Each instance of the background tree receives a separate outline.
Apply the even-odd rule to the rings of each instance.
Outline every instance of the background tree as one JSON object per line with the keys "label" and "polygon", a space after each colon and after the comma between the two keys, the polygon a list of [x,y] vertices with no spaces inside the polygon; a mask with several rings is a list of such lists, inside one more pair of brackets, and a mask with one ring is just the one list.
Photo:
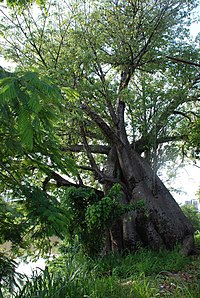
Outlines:
{"label": "background tree", "polygon": [[[105,193],[116,183],[121,185],[123,192],[120,198],[120,204],[128,205],[135,201],[144,200],[149,214],[138,211],[131,211],[113,221],[110,225],[106,243],[106,250],[122,250],[127,248],[134,251],[138,242],[153,248],[172,247],[178,242],[190,243],[188,251],[192,246],[193,229],[179,207],[158,177],[157,170],[160,160],[160,156],[170,151],[170,146],[175,146],[178,154],[187,141],[190,129],[198,119],[199,89],[198,48],[189,40],[188,19],[190,11],[197,5],[197,1],[170,1],[129,1],[77,2],[47,3],[41,11],[34,14],[29,6],[20,13],[14,10],[8,14],[2,11],[4,22],[0,27],[4,38],[3,44],[5,55],[17,63],[19,70],[35,70],[54,79],[63,92],[62,117],[56,124],[60,150],[74,157],[79,167],[76,186],[92,186],[101,189],[101,184]],[[54,178],[58,186],[69,186],[70,182],[53,168],[45,180],[45,189],[50,186],[49,181]],[[71,92],[69,86],[77,92],[68,99]],[[60,157],[54,155],[58,161]]]}
{"label": "background tree", "polygon": [[199,232],[200,230],[200,214],[198,210],[191,204],[187,204],[189,205],[183,205],[181,208],[187,217],[189,218],[193,225],[195,229],[195,231]]}

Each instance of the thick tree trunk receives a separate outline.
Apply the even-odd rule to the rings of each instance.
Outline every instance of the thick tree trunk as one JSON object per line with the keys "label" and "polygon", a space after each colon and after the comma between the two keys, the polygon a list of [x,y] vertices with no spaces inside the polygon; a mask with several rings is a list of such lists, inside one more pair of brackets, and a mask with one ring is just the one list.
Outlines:
{"label": "thick tree trunk", "polygon": [[123,186],[124,194],[122,201],[124,205],[139,200],[144,200],[146,206],[147,212],[134,212],[127,214],[118,222],[114,223],[109,232],[109,242],[111,249],[120,251],[126,249],[134,252],[138,244],[155,249],[166,248],[172,248],[179,243],[183,244],[185,254],[189,254],[193,249],[193,238],[194,230],[190,222],[184,215],[180,208],[170,193],[161,181],[155,174],[149,165],[137,152],[132,149],[127,137],[124,120],[125,104],[118,96],[116,110],[116,122],[114,128],[109,126],[103,119],[86,105],[81,106],[86,114],[98,125],[112,145],[104,171],[104,191],[106,192],[114,183],[118,182]]}
{"label": "thick tree trunk", "polygon": [[[147,162],[135,152],[126,143],[126,146],[121,143],[117,147],[111,151],[105,171],[110,176],[119,179],[126,188],[122,202],[126,204],[139,200],[144,200],[147,212],[136,211],[125,214],[122,219],[115,222],[109,231],[110,239],[109,239],[111,250],[120,251],[127,249],[131,251],[135,251],[138,245],[146,246],[158,250],[162,248],[166,248],[170,249],[179,243],[183,244],[185,254],[189,254],[193,248],[193,237],[194,229],[170,193],[159,178],[155,175]],[[105,184],[105,190],[111,186],[110,182]]]}

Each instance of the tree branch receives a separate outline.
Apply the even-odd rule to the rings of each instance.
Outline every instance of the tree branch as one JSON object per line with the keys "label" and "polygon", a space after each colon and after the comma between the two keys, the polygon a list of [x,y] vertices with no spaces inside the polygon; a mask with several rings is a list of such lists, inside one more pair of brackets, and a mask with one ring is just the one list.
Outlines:
{"label": "tree branch", "polygon": [[86,171],[94,172],[96,170],[91,167],[82,165],[81,165],[79,165],[78,168]]}
{"label": "tree branch", "polygon": [[[109,152],[111,148],[109,146],[103,145],[88,145],[90,148],[91,153],[103,154],[108,155]],[[74,145],[67,147],[69,146],[65,147],[61,147],[60,150],[64,152],[67,152],[68,151],[76,153],[83,152],[85,151],[83,145],[80,145],[76,144],[78,145]]]}
{"label": "tree branch", "polygon": [[104,133],[107,136],[108,140],[109,140],[115,144],[119,144],[120,140],[116,134],[115,133],[101,117],[92,110],[86,104],[82,104],[81,107],[84,112],[95,122]]}
{"label": "tree branch", "polygon": [[87,186],[83,185],[82,183],[80,184],[76,184],[67,180],[57,173],[52,171],[50,175],[47,177],[43,183],[43,188],[45,191],[44,186],[46,187],[48,182],[52,179],[56,181],[57,188],[58,187],[67,187],[84,188],[89,189],[95,191],[95,192],[101,199],[104,195],[103,191],[101,191],[97,189]]}
{"label": "tree branch", "polygon": [[[137,152],[140,154],[146,150],[148,146],[152,145],[151,144],[151,140],[149,136],[145,137],[147,138],[142,138],[139,140],[134,143],[136,144],[132,144],[132,148]],[[179,141],[183,140],[187,138],[187,135],[178,135],[176,136],[169,136],[158,138],[156,141],[156,146],[160,144],[171,142]]]}
{"label": "tree branch", "polygon": [[102,177],[102,174],[98,167],[92,154],[90,150],[90,148],[87,141],[84,128],[82,124],[80,127],[81,135],[83,142],[86,153],[91,166],[95,171],[96,173],[96,175],[98,179]]}
{"label": "tree branch", "polygon": [[31,37],[31,40],[28,36],[28,35],[24,29],[22,28],[20,20],[19,20],[17,12],[16,11],[15,15],[18,25],[19,28],[24,35],[26,39],[27,40],[28,40],[32,47],[35,49],[36,53],[45,67],[47,67],[47,63],[46,63],[45,59],[42,54],[38,47],[34,41],[33,35],[31,29],[30,25],[27,21],[27,20],[25,16],[23,12],[23,14],[25,23],[26,23],[26,28],[27,28],[29,33]]}
{"label": "tree branch", "polygon": [[[56,70],[58,62],[59,59],[63,44],[64,40],[65,37],[68,32],[69,27],[71,24],[71,18],[68,23],[67,28],[66,27],[63,34],[61,33],[60,32],[61,36],[61,37],[58,48],[56,55],[55,61],[55,65],[54,66]],[[60,30],[61,32],[62,24],[60,22],[60,17],[59,20],[59,24]]]}
{"label": "tree branch", "polygon": [[166,58],[174,61],[177,63],[182,63],[194,66],[200,67],[200,64],[198,63],[193,62],[191,61],[187,61],[179,58],[168,56],[166,56]]}
{"label": "tree branch", "polygon": [[[99,61],[97,52],[95,48],[95,46],[92,42],[92,38],[90,36],[89,43],[89,44],[93,52],[95,58],[96,64],[96,66],[94,66],[96,70],[97,74],[99,77],[102,83],[104,94],[106,102],[107,107],[110,113],[113,123],[116,124],[117,120],[114,108],[113,107],[112,103],[109,98],[106,83],[105,75],[100,62]],[[88,33],[89,35],[89,32]]]}
{"label": "tree branch", "polygon": [[191,118],[185,113],[180,111],[174,111],[175,116],[176,115],[180,115],[186,118],[191,122],[192,122]]}

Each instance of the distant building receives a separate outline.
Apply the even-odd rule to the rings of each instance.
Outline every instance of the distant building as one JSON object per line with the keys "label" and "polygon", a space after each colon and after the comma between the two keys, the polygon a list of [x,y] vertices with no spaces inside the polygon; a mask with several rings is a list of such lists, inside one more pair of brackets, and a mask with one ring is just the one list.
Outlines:
{"label": "distant building", "polygon": [[196,209],[200,211],[200,202],[196,199],[191,199],[193,200],[185,201],[186,206],[187,205],[193,205]]}

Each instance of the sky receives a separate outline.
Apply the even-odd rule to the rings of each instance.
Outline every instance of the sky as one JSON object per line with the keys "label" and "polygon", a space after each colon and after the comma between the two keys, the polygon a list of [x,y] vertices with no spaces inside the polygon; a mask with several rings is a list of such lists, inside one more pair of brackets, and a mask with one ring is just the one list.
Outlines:
{"label": "sky", "polygon": [[[196,199],[197,198],[196,194],[198,190],[200,187],[200,162],[196,165],[191,164],[179,169],[175,178],[174,177],[170,184],[166,183],[166,186],[175,188],[182,190],[180,191],[182,192],[178,193],[171,191],[172,194],[176,200],[179,204],[184,204],[184,202],[192,199]],[[198,22],[192,24],[190,29],[192,38],[195,39],[195,38],[200,31],[200,5],[196,10],[196,11],[199,15],[199,21],[196,21]],[[4,60],[3,57],[0,57],[0,66],[7,68],[13,68],[15,67],[11,63]]]}
{"label": "sky", "polygon": [[[197,199],[196,193],[200,187],[200,161],[199,163],[195,165],[191,163],[191,164],[179,169],[176,176],[171,182],[169,186],[171,186],[176,189],[180,189],[181,193],[177,193],[172,191],[171,192],[173,196],[179,204],[184,204],[186,200],[187,201],[195,199]],[[166,182],[166,186],[168,186],[167,184]]]}

